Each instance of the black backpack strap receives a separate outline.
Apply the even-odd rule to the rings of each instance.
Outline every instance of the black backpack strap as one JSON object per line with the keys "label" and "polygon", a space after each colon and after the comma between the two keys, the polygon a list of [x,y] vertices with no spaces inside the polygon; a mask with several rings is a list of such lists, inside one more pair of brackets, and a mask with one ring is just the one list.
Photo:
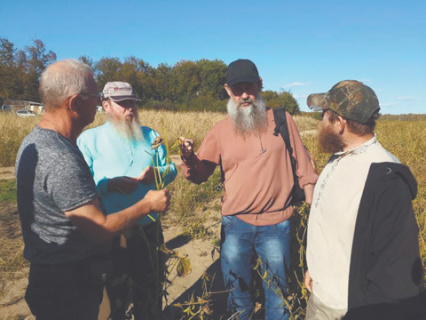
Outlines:
{"label": "black backpack strap", "polygon": [[273,110],[276,126],[274,130],[274,135],[277,136],[280,132],[287,148],[288,150],[291,157],[293,153],[293,150],[290,142],[288,128],[286,119],[285,110],[284,108],[274,108]]}
{"label": "black backpack strap", "polygon": [[[293,156],[293,150],[290,142],[288,128],[286,119],[285,108],[273,108],[274,117],[276,125],[274,132],[275,137],[280,133],[283,139],[287,149],[289,153],[293,176],[294,180],[294,184],[290,194],[292,199],[294,194],[298,178],[296,174],[296,160]],[[284,208],[285,210],[290,204],[290,196],[286,202]]]}

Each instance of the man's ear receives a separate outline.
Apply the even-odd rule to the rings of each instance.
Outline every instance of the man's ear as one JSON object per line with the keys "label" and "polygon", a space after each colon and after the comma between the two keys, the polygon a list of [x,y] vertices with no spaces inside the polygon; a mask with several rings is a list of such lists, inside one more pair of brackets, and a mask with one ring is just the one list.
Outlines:
{"label": "man's ear", "polygon": [[263,86],[263,79],[261,78],[259,78],[258,87],[259,85],[259,92],[262,90]]}
{"label": "man's ear", "polygon": [[74,111],[78,111],[78,108],[81,102],[81,98],[78,94],[74,94],[76,95],[71,96],[66,103],[67,103],[67,109],[70,110]]}
{"label": "man's ear", "polygon": [[109,100],[103,100],[102,102],[102,106],[106,113],[109,113],[111,109],[111,106],[109,102],[107,101]]}
{"label": "man's ear", "polygon": [[338,116],[336,120],[336,123],[338,126],[339,133],[340,135],[343,134],[346,127],[347,123],[346,119],[340,116]]}
{"label": "man's ear", "polygon": [[230,86],[229,88],[228,84],[225,83],[224,88],[226,91],[229,97],[231,97],[231,91],[232,93]]}

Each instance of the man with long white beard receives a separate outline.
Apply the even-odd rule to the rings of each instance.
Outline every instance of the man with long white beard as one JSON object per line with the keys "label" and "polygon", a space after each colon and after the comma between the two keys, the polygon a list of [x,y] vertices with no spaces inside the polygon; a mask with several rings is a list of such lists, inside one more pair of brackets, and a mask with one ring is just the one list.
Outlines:
{"label": "man with long white beard", "polygon": [[[176,173],[175,164],[166,162],[166,150],[163,145],[155,148],[155,142],[160,134],[148,127],[140,127],[136,103],[139,99],[133,95],[131,84],[116,81],[107,83],[104,88],[102,105],[107,115],[107,122],[103,125],[93,129],[86,130],[78,139],[78,145],[84,157],[90,168],[100,196],[108,214],[118,211],[130,206],[135,202],[144,197],[148,190],[157,190],[156,181],[160,181],[159,176],[166,185],[175,179]],[[127,296],[132,282],[133,305],[134,319],[160,319],[162,307],[162,278],[164,271],[158,248],[163,242],[163,236],[157,212],[143,218],[130,230],[120,237],[114,238],[111,256],[114,268],[113,274],[107,282],[106,286],[111,308],[111,320],[125,319]]]}
{"label": "man with long white beard", "polygon": [[[265,294],[265,319],[273,320],[288,319],[289,314],[280,295],[286,295],[286,274],[290,265],[290,218],[293,213],[293,206],[285,206],[294,183],[289,155],[282,138],[274,135],[275,122],[272,110],[265,106],[260,94],[262,80],[254,63],[250,60],[240,59],[231,63],[227,68],[225,89],[230,97],[227,108],[229,115],[217,124],[209,131],[195,155],[192,140],[187,139],[181,144],[182,168],[183,175],[192,182],[199,184],[207,180],[217,166],[220,166],[224,188],[222,208],[221,265],[226,290],[229,290],[228,303],[228,313],[238,315],[238,319],[249,319],[253,311],[253,294],[250,290],[253,268],[257,258],[261,259],[261,273],[269,276],[263,283]],[[298,182],[305,192],[307,203],[311,202],[313,189],[317,177],[311,165],[293,119],[286,113],[290,139],[293,149],[293,155],[297,160],[297,168]]]}

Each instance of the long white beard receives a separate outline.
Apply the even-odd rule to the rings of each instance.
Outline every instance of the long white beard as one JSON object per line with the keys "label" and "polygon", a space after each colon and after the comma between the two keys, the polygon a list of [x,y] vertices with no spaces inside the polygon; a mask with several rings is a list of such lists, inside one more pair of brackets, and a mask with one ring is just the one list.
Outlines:
{"label": "long white beard", "polygon": [[[243,101],[235,102],[231,97],[229,100],[227,106],[227,110],[233,122],[235,132],[243,137],[248,136],[254,134],[260,134],[266,131],[267,125],[267,121],[266,108],[262,98],[259,93],[253,101]],[[249,106],[242,107],[241,104],[246,102],[251,102],[251,105]]]}
{"label": "long white beard", "polygon": [[111,124],[112,128],[116,131],[118,135],[127,140],[132,141],[142,141],[143,139],[142,131],[141,130],[138,116],[137,112],[131,121],[127,121],[124,119],[119,119],[108,113],[106,115],[107,120]]}

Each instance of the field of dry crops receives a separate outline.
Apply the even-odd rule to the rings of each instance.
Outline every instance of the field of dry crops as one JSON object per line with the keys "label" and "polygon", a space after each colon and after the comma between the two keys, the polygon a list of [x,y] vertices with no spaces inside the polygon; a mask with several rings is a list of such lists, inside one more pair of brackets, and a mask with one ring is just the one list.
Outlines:
{"label": "field of dry crops", "polygon": [[[169,146],[173,146],[180,136],[187,137],[193,139],[196,147],[200,144],[205,134],[213,125],[225,116],[221,113],[200,112],[178,113],[163,111],[158,111],[144,110],[139,113],[140,120],[142,124],[153,128],[169,140]],[[4,167],[13,166],[15,157],[21,141],[39,121],[40,117],[19,118],[12,114],[4,113],[0,113],[0,167]],[[316,119],[296,117],[295,118],[300,130],[306,130],[316,128]],[[98,113],[93,124],[86,128],[95,127],[105,122],[105,115],[102,113]]]}
{"label": "field of dry crops", "polygon": [[[397,156],[402,162],[410,167],[418,183],[418,195],[413,204],[420,231],[419,240],[423,262],[426,262],[426,140],[426,117],[420,117],[416,120],[400,120],[393,118],[389,120],[379,120],[376,132],[379,140],[386,148]],[[185,223],[186,227],[184,231],[190,238],[203,238],[218,241],[204,225],[206,214],[210,211],[214,212],[213,216],[219,216],[220,205],[218,201],[221,193],[220,184],[220,177],[217,172],[213,178],[201,186],[197,186],[186,181],[179,175],[170,187],[173,196],[171,208],[165,218],[174,223]],[[0,180],[0,211],[8,212],[8,216],[1,214],[0,219],[0,292],[0,299],[5,294],[4,281],[18,281],[26,276],[25,270],[26,263],[22,256],[22,242],[16,216],[16,206],[14,202],[14,187],[13,183]],[[184,136],[194,140],[196,147],[200,144],[207,131],[218,121],[223,118],[225,114],[215,113],[180,113],[148,111],[140,111],[140,122],[155,129],[167,140],[172,154],[178,154],[176,142],[179,136]],[[0,113],[0,173],[3,167],[9,167],[14,165],[15,157],[21,141],[38,122],[40,118],[18,118],[13,115]],[[294,117],[301,134],[304,142],[315,157],[320,171],[324,166],[330,155],[320,153],[317,148],[315,130],[319,122],[310,117]],[[91,127],[101,124],[106,120],[104,114],[99,113]],[[300,210],[300,218],[307,217],[307,208],[303,206]],[[301,287],[294,290],[300,299]],[[2,303],[0,300],[0,316]],[[17,317],[13,319],[24,319]]]}

